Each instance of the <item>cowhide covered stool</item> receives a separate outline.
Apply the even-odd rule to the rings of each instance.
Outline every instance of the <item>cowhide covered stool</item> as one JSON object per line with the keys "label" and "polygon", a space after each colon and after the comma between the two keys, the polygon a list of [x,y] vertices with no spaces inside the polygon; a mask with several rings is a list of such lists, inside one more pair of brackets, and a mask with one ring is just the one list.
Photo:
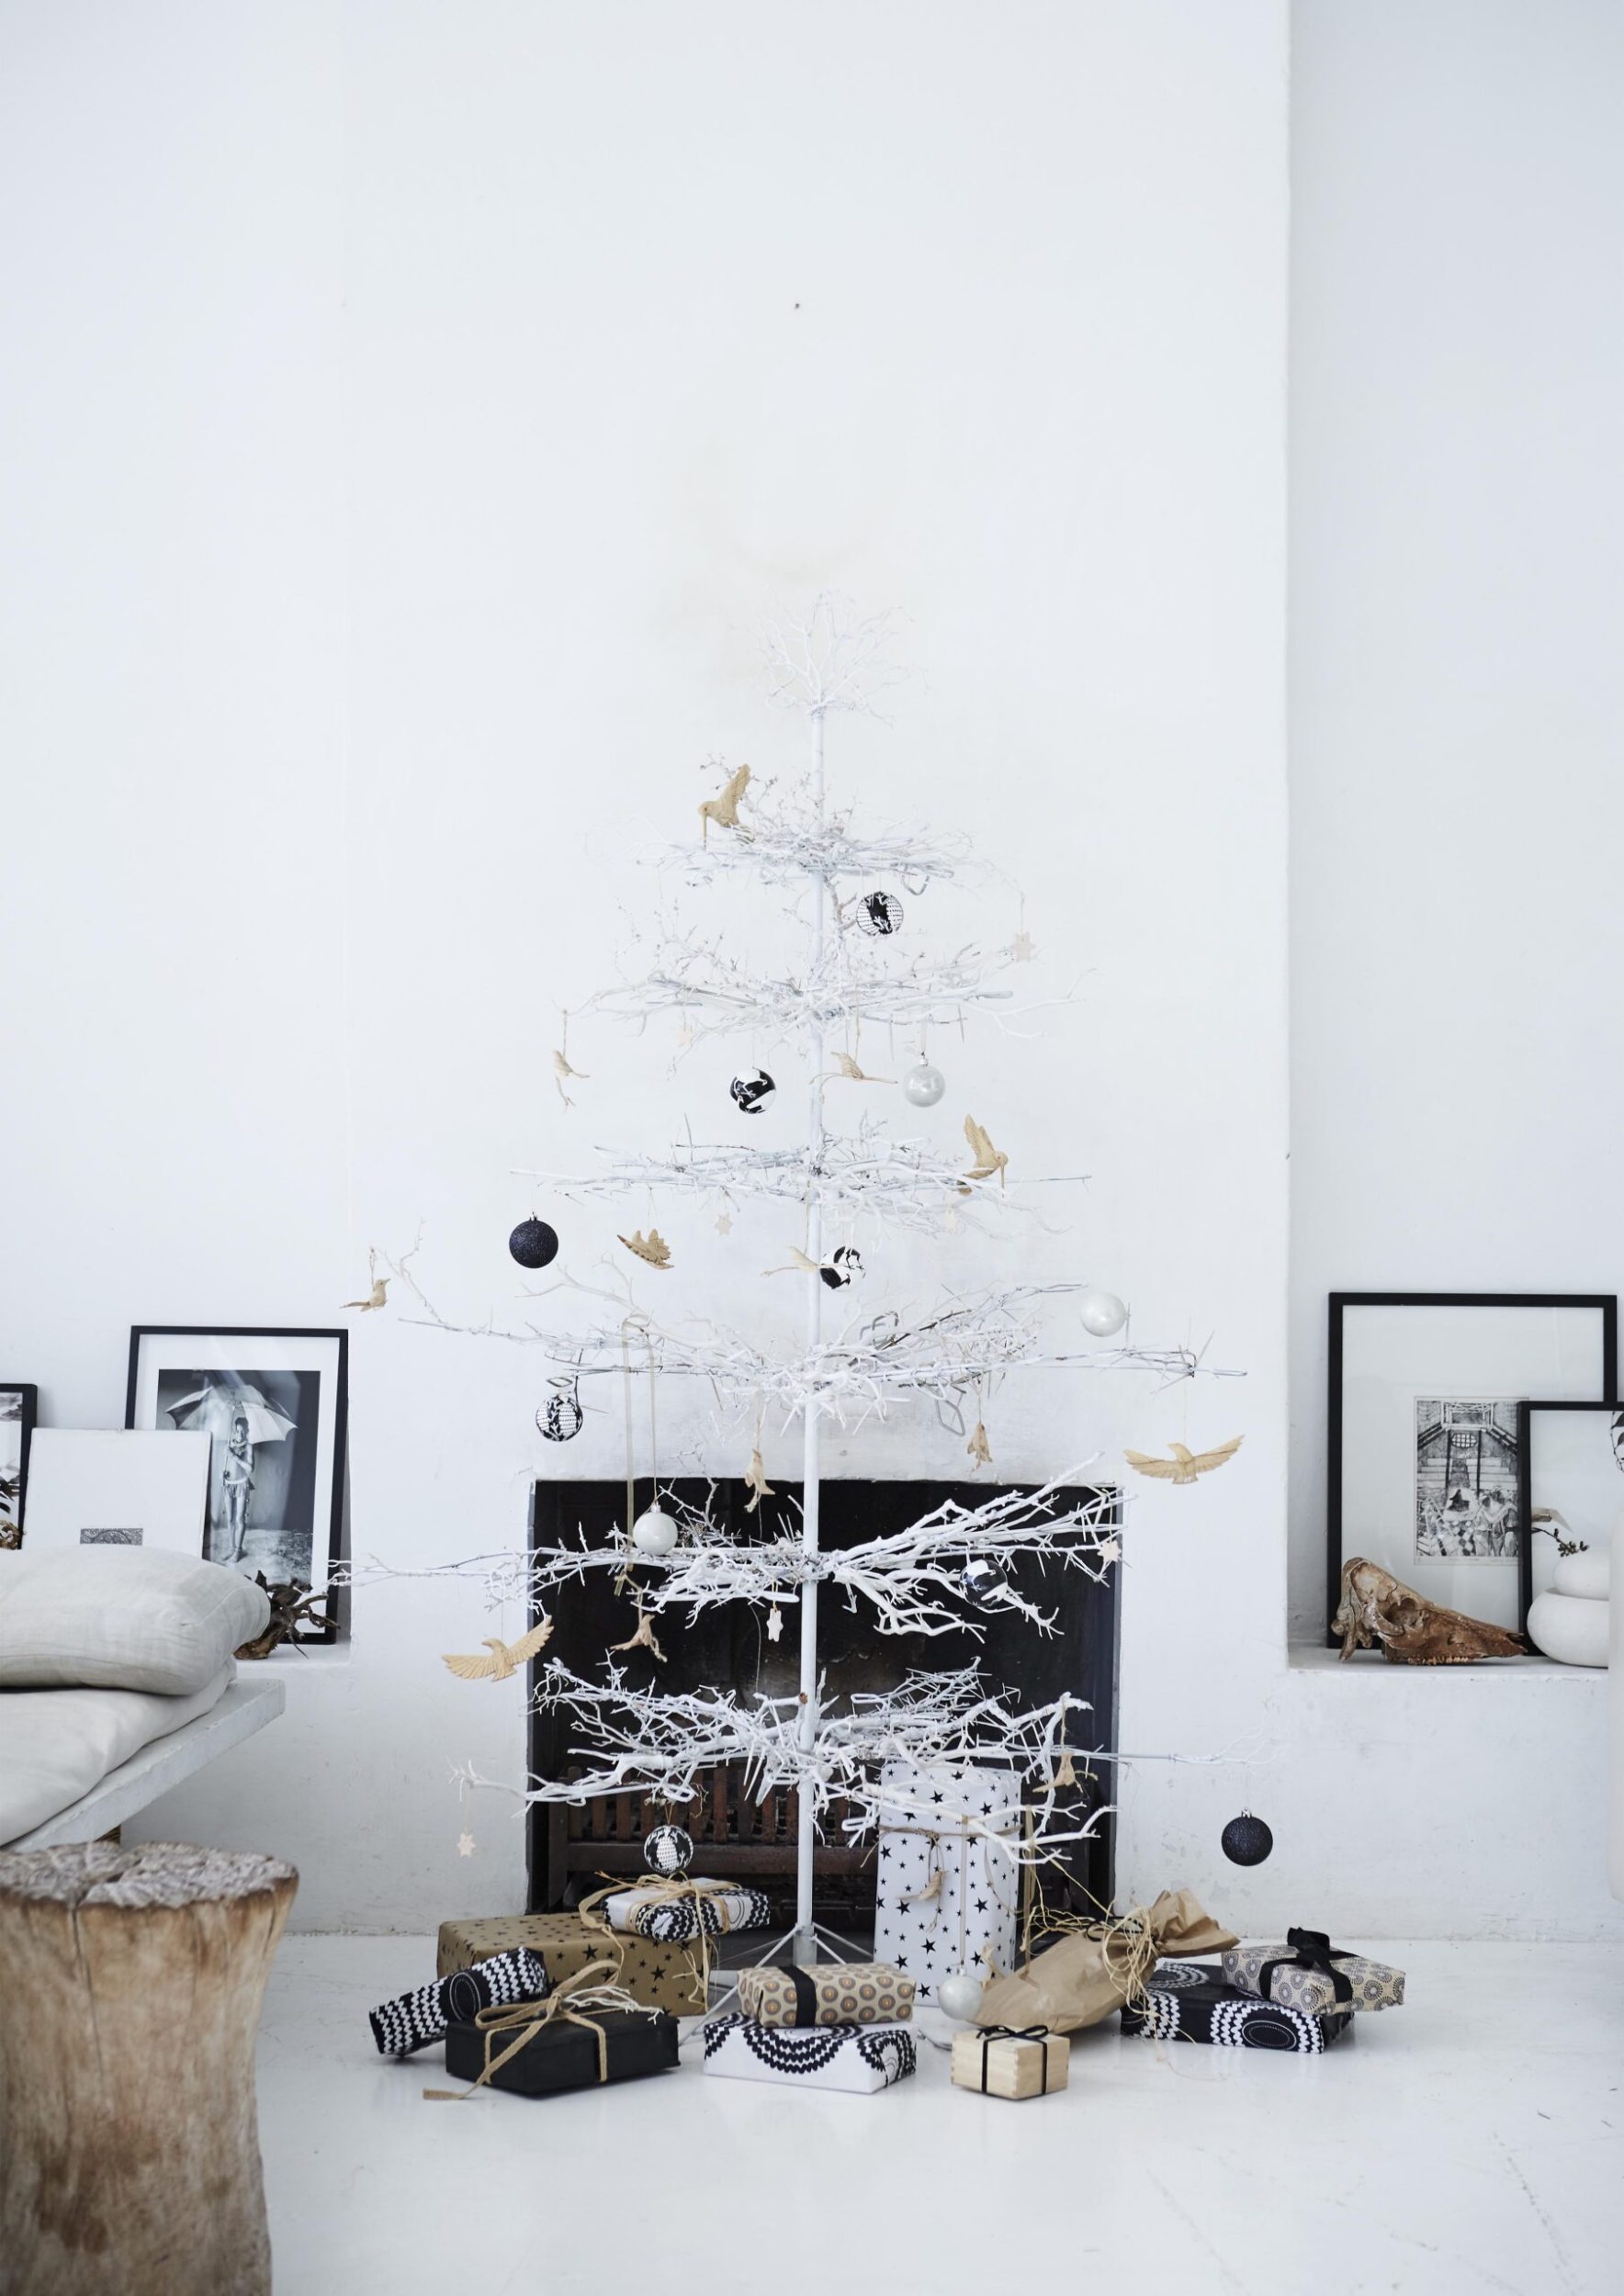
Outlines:
{"label": "cowhide covered stool", "polygon": [[0,2283],[13,2296],[269,2296],[271,2265],[255,2110],[254,2042],[270,1964],[298,1885],[294,1870],[267,1857],[182,1845],[98,1842],[0,1855]]}

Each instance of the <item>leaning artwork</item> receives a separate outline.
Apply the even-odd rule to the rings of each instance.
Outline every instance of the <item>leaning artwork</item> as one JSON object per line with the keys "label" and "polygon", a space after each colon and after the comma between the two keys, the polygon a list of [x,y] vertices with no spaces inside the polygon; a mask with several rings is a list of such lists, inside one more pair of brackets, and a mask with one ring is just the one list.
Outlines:
{"label": "leaning artwork", "polygon": [[1514,1399],[1416,1397],[1415,1403],[1414,1497],[1415,1556],[1417,1560],[1507,1562],[1517,1554],[1517,1406]]}

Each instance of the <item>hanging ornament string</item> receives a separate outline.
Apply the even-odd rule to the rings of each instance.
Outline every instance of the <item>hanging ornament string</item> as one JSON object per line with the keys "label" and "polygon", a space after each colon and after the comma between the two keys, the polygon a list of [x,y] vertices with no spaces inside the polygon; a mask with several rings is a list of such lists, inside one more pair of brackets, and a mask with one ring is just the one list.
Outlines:
{"label": "hanging ornament string", "polygon": [[[643,1336],[648,1353],[651,1498],[657,1501],[657,1418],[655,1358],[651,1332],[647,1319],[634,1314],[624,1319],[620,1328],[626,1439],[626,1515],[623,1536],[629,1553],[632,1530],[637,1515],[635,1494],[636,1473],[633,1388],[630,1362],[630,1338],[634,1331]],[[615,1592],[623,1593],[630,1567],[629,1561],[616,1577]]]}

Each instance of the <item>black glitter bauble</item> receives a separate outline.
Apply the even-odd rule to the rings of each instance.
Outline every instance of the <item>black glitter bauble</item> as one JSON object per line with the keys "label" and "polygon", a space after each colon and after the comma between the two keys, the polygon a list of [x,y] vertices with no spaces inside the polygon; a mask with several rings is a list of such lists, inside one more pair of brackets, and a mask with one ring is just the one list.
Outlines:
{"label": "black glitter bauble", "polygon": [[819,1270],[825,1285],[831,1289],[840,1289],[849,1284],[863,1272],[863,1264],[860,1253],[852,1246],[840,1246],[832,1253],[830,1264]]}
{"label": "black glitter bauble", "polygon": [[683,1873],[693,1859],[694,1848],[693,1839],[685,1829],[673,1824],[667,1823],[654,1828],[645,1839],[643,1851],[646,1864],[650,1871],[669,1877]]}
{"label": "black glitter bauble", "polygon": [[758,1070],[752,1076],[733,1078],[729,1088],[731,1097],[742,1113],[752,1115],[759,1113],[776,1090],[774,1080],[763,1070]]}
{"label": "black glitter bauble", "polygon": [[558,1237],[553,1228],[541,1220],[533,1217],[519,1223],[511,1233],[508,1247],[513,1257],[519,1265],[528,1269],[536,1270],[547,1266],[557,1255],[559,1246]]}
{"label": "black glitter bauble", "polygon": [[1262,1863],[1269,1856],[1273,1847],[1273,1833],[1266,1823],[1246,1810],[1224,1826],[1221,1839],[1221,1845],[1225,1855],[1231,1862],[1242,1866],[1254,1866]]}
{"label": "black glitter bauble", "polygon": [[883,889],[861,896],[857,908],[857,920],[863,930],[881,937],[892,935],[899,929],[903,917],[902,906],[896,897]]}

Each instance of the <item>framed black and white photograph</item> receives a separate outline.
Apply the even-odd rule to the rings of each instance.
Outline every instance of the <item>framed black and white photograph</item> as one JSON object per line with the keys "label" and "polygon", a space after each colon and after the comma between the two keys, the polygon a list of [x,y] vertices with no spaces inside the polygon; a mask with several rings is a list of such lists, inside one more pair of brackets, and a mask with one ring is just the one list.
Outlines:
{"label": "framed black and white photograph", "polygon": [[33,1383],[0,1382],[0,1548],[16,1547],[20,1540],[32,1435],[37,1414],[37,1388]]}
{"label": "framed black and white photograph", "polygon": [[1522,1623],[1536,1596],[1555,1591],[1598,1599],[1618,1526],[1624,1514],[1624,1401],[1567,1402],[1540,1398],[1520,1405],[1519,1513]]}
{"label": "framed black and white photograph", "polygon": [[330,1330],[201,1329],[166,1326],[132,1329],[126,1417],[130,1427],[207,1433],[211,1444],[205,1551],[208,1559],[274,1583],[296,1581],[321,1595],[328,1587],[341,1536],[347,1404],[347,1334]]}
{"label": "framed black and white photograph", "polygon": [[1336,1609],[1344,1562],[1359,1556],[1377,1563],[1429,1600],[1501,1626],[1519,1630],[1524,1615],[1521,1408],[1533,1397],[1601,1402],[1617,1388],[1617,1300],[1613,1295],[1337,1293],[1330,1296],[1327,1528],[1328,1612]]}

